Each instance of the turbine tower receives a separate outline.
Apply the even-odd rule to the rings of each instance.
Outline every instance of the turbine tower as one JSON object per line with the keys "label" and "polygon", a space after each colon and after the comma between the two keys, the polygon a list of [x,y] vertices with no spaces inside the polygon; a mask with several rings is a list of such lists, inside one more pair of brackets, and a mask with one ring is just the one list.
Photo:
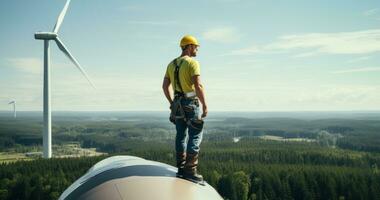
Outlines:
{"label": "turbine tower", "polygon": [[44,40],[44,71],[43,102],[43,119],[44,123],[43,132],[43,158],[51,158],[52,154],[51,145],[51,103],[50,98],[51,100],[50,75],[50,70],[49,66],[50,62],[49,53],[50,55],[49,44],[50,40],[54,40],[59,48],[76,66],[80,71],[86,78],[91,85],[95,88],[94,84],[90,80],[86,73],[77,61],[71,54],[59,38],[58,35],[58,31],[62,23],[70,2],[70,0],[67,0],[65,5],[63,9],[58,17],[57,21],[53,29],[53,32],[36,32],[34,35],[35,39],[40,40]]}
{"label": "turbine tower", "polygon": [[16,118],[16,101],[12,101],[7,104],[13,104],[13,110],[14,118]]}

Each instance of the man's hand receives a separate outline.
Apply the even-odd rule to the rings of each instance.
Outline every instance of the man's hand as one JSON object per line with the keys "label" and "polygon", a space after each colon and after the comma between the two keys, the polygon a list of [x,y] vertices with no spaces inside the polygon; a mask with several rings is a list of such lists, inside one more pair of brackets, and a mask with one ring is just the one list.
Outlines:
{"label": "man's hand", "polygon": [[205,118],[207,116],[208,112],[207,106],[205,98],[205,93],[202,83],[201,85],[201,80],[199,75],[196,75],[192,77],[192,81],[194,84],[196,94],[199,99],[200,103],[201,102],[202,106],[203,114],[202,112],[201,118]]}
{"label": "man's hand", "polygon": [[208,113],[208,109],[207,106],[203,105],[202,108],[203,112],[201,116],[201,118],[205,118],[206,117]]}

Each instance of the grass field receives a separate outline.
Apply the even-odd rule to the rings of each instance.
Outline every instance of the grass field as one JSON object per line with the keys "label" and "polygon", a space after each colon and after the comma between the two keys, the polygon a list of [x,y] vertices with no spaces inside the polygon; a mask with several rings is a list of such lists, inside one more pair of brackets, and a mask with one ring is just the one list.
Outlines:
{"label": "grass field", "polygon": [[18,161],[22,160],[26,161],[24,160],[31,160],[33,159],[28,157],[23,153],[15,153],[5,152],[1,152],[0,155],[0,164],[2,163],[6,163]]}
{"label": "grass field", "polygon": [[[59,158],[74,157],[87,157],[104,155],[106,153],[98,152],[97,153],[96,148],[81,148],[79,144],[75,144],[69,143],[71,144],[57,145],[53,145],[53,157]],[[23,161],[32,160],[41,157],[41,152],[37,152],[33,151],[32,152],[25,153],[13,152],[1,152],[0,155],[0,164],[2,163],[6,163],[18,161],[23,160]],[[31,155],[27,156],[28,153]]]}
{"label": "grass field", "polygon": [[262,136],[259,136],[259,138],[266,140],[284,141],[293,142],[316,142],[316,140],[315,139],[301,138],[286,138],[278,136],[266,135]]}

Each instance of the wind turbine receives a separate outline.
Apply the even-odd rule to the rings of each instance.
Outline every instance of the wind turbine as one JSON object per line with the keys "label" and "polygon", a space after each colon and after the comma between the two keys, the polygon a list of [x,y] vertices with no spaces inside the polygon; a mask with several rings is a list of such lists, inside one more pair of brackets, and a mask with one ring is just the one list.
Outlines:
{"label": "wind turbine", "polygon": [[235,128],[233,132],[233,142],[236,143],[240,141],[241,137],[238,137],[236,134],[236,133],[238,130],[238,125],[235,125]]}
{"label": "wind turbine", "polygon": [[16,101],[12,101],[7,104],[13,104],[13,110],[14,118],[16,118]]}
{"label": "wind turbine", "polygon": [[59,48],[75,65],[85,77],[91,85],[95,88],[94,84],[91,81],[86,73],[77,61],[71,54],[62,42],[58,37],[58,31],[62,23],[70,2],[70,0],[67,0],[65,5],[63,9],[58,17],[57,21],[53,29],[53,32],[36,32],[34,35],[35,39],[40,40],[44,40],[44,71],[43,102],[43,118],[44,122],[43,135],[43,158],[51,158],[52,154],[51,145],[51,103],[50,98],[51,100],[50,75],[50,70],[49,66],[50,62],[49,53],[50,55],[49,44],[50,40],[54,40]]}

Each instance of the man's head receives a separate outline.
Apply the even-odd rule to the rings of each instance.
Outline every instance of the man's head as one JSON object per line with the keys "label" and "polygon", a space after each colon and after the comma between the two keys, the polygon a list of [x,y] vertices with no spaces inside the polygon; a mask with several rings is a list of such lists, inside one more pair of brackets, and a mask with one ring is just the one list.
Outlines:
{"label": "man's head", "polygon": [[199,44],[196,38],[190,35],[186,35],[181,39],[180,46],[183,52],[182,54],[183,54],[187,55],[191,57],[195,57],[197,53]]}

